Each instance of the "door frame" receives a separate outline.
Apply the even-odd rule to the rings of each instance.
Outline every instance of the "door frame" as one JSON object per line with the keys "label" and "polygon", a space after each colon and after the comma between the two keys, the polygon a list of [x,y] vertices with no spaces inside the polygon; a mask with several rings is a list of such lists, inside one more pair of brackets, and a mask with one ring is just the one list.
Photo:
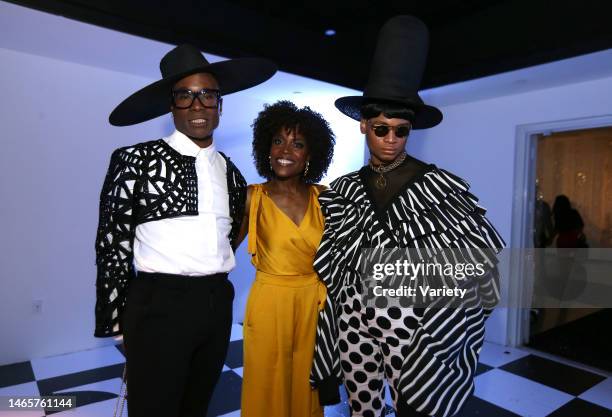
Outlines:
{"label": "door frame", "polygon": [[529,309],[521,308],[531,296],[531,271],[524,256],[516,249],[523,248],[533,248],[533,232],[536,166],[537,158],[537,146],[536,135],[548,135],[559,132],[588,129],[612,126],[612,114],[518,125],[516,129],[516,140],[514,164],[514,175],[513,198],[511,236],[510,245],[513,249],[510,258],[510,266],[509,277],[518,277],[514,279],[509,279],[506,340],[508,346],[517,347],[527,343],[529,339]]}

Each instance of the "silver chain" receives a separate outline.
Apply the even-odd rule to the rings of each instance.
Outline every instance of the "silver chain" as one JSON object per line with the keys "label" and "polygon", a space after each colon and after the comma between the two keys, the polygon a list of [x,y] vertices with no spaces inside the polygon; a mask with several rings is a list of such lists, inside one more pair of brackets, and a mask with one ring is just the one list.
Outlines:
{"label": "silver chain", "polygon": [[407,155],[405,151],[401,151],[403,152],[390,164],[386,165],[382,165],[376,166],[372,164],[372,160],[370,158],[369,164],[370,168],[376,172],[380,174],[383,174],[392,170],[399,166],[405,159]]}
{"label": "silver chain", "polygon": [[126,366],[124,366],[122,381],[114,412],[114,417],[122,417],[127,395],[126,376]]}

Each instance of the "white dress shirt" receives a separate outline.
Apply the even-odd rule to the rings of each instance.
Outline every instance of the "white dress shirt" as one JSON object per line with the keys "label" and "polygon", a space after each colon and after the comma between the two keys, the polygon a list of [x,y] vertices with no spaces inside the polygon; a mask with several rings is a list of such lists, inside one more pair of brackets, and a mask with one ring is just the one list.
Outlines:
{"label": "white dress shirt", "polygon": [[189,276],[206,275],[230,271],[235,265],[235,259],[228,238],[231,229],[232,219],[229,214],[229,202],[226,175],[227,168],[225,159],[217,152],[213,143],[208,148],[201,148],[178,130],[164,139],[170,146],[183,155],[195,157],[198,193],[198,216],[184,216],[147,222],[136,226],[134,245],[134,261],[137,271],[176,274]]}

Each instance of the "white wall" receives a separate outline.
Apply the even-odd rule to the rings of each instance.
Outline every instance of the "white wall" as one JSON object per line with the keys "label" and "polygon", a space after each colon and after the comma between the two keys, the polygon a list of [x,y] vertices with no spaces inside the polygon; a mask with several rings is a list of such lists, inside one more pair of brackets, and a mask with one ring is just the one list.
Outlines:
{"label": "white wall", "polygon": [[[171,132],[173,128],[169,115],[135,126],[118,128],[108,125],[108,114],[123,98],[158,78],[158,61],[172,46],[115,32],[0,2],[0,89],[4,99],[0,104],[0,125],[4,134],[0,156],[0,189],[2,196],[0,207],[0,324],[0,364],[81,350],[112,343],[112,339],[93,338],[95,291],[94,241],[97,223],[99,194],[112,150],[118,147],[161,137]],[[251,123],[266,102],[270,103],[282,98],[294,99],[300,105],[312,105],[329,120],[339,139],[331,174],[335,176],[362,166],[363,142],[358,131],[332,107],[333,97],[357,93],[351,90],[281,72],[271,80],[255,88],[225,97],[223,117],[214,138],[218,148],[226,152],[242,170],[248,182],[260,182],[251,159]],[[235,321],[241,321],[248,290],[254,274],[243,245],[237,254],[238,267],[230,276],[236,287]],[[35,300],[43,300],[42,314],[34,314],[32,306]],[[212,62],[223,58],[206,55]]]}

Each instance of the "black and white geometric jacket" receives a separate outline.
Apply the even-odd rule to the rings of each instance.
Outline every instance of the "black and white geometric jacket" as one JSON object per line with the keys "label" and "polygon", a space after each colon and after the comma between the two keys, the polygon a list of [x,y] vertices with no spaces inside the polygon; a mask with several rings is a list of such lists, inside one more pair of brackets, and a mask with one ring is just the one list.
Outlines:
{"label": "black and white geometric jacket", "polygon": [[[113,152],[100,197],[99,222],[96,241],[97,289],[95,337],[106,337],[121,334],[121,317],[125,306],[126,292],[129,282],[135,275],[133,263],[133,244],[136,226],[151,221],[198,214],[198,197],[197,180],[194,157],[182,155],[163,140],[159,139],[117,149]],[[240,172],[227,156],[219,152],[226,161],[230,216],[233,220],[229,237],[232,249],[240,227],[246,198],[246,182]]]}

